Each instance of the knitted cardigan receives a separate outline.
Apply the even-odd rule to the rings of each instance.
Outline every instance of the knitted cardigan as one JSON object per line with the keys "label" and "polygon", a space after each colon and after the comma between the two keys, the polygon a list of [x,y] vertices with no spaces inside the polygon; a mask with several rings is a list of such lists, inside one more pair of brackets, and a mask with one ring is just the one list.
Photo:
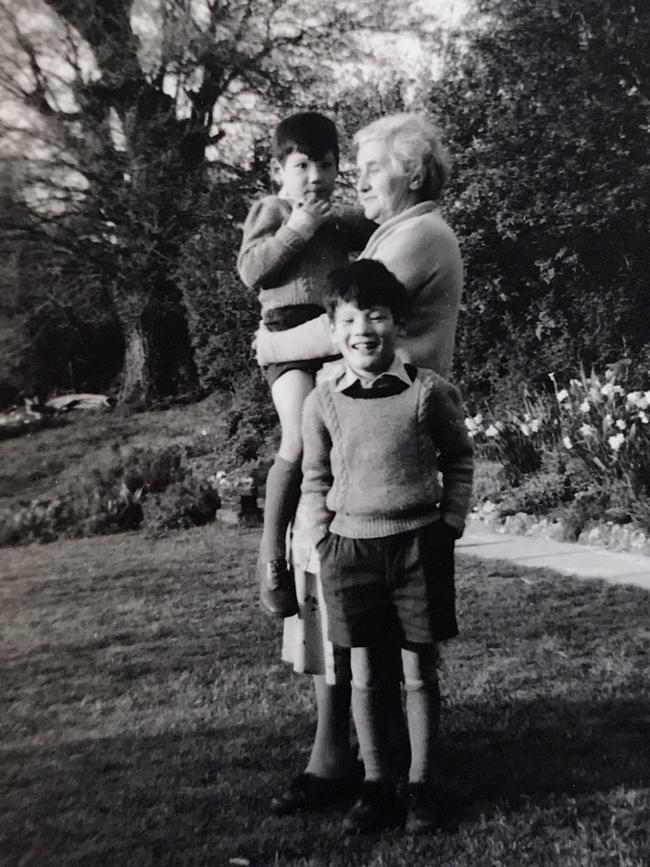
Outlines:
{"label": "knitted cardigan", "polygon": [[[367,400],[356,399],[336,389],[336,380],[331,379],[319,384],[305,401],[303,420],[303,466],[302,503],[307,516],[309,542],[315,544],[329,531],[352,538],[371,538],[388,536],[427,525],[441,517],[461,535],[463,531],[470,500],[473,467],[472,444],[466,429],[460,394],[454,386],[429,370],[418,370],[414,382],[401,393]],[[442,486],[439,481],[439,470],[442,474]]]}
{"label": "knitted cardigan", "polygon": [[[463,269],[459,246],[455,234],[444,220],[433,202],[422,202],[385,221],[373,234],[359,257],[381,260],[404,284],[409,296],[409,306],[405,312],[406,324],[405,332],[398,345],[400,355],[405,361],[436,371],[445,377],[449,376],[453,356],[456,328],[463,282]],[[283,332],[281,338],[261,328],[257,336],[257,357],[260,364],[327,355],[333,352],[327,317],[324,315],[308,323]]]}

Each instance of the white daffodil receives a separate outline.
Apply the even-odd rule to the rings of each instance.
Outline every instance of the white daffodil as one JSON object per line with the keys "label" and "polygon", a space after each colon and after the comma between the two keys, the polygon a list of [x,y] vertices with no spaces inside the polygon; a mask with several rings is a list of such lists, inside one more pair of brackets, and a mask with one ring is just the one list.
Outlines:
{"label": "white daffodil", "polygon": [[592,425],[588,424],[583,424],[579,429],[579,431],[584,438],[592,437],[596,435],[596,429]]}
{"label": "white daffodil", "polygon": [[571,439],[566,435],[562,436],[562,441],[566,449],[569,450],[573,447]]}
{"label": "white daffodil", "polygon": [[625,440],[625,436],[621,433],[613,435],[608,438],[608,442],[613,452],[617,452],[623,444]]}
{"label": "white daffodil", "polygon": [[620,430],[624,430],[627,428],[627,424],[625,420],[621,419],[617,419],[615,423],[617,428]]}
{"label": "white daffodil", "polygon": [[585,414],[589,413],[591,406],[588,400],[586,399],[585,398],[579,406],[579,411],[584,414]]}
{"label": "white daffodil", "polygon": [[535,433],[539,431],[541,424],[541,423],[540,419],[535,418],[530,421],[530,428],[533,433]]}
{"label": "white daffodil", "polygon": [[498,437],[499,431],[495,425],[491,423],[485,431],[486,436],[491,438]]}
{"label": "white daffodil", "polygon": [[556,398],[558,403],[561,403],[567,399],[569,395],[567,389],[562,389],[556,393]]}
{"label": "white daffodil", "polygon": [[531,433],[531,429],[529,425],[524,422],[519,425],[521,431],[524,435],[528,437]]}

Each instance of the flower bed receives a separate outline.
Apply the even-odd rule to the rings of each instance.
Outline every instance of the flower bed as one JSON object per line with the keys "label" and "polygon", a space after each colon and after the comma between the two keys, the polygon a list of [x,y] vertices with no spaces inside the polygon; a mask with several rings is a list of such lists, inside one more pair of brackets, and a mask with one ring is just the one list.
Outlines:
{"label": "flower bed", "polygon": [[628,361],[609,366],[603,375],[582,373],[563,387],[549,374],[551,386],[546,394],[523,393],[520,402],[497,413],[486,410],[467,417],[466,425],[475,443],[479,462],[475,492],[475,518],[505,532],[522,533],[650,554],[650,390],[647,375],[632,374]]}

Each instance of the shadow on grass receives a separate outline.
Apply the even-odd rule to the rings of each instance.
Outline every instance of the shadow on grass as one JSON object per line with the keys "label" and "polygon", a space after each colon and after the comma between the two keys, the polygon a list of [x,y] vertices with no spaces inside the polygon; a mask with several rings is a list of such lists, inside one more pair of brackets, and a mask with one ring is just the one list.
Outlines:
{"label": "shadow on grass", "polygon": [[[307,743],[311,719],[305,714],[286,723],[269,726],[245,723],[149,736],[130,736],[81,740],[51,749],[38,745],[5,751],[3,762],[2,812],[2,847],[6,864],[228,864],[230,858],[245,858],[252,865],[279,863],[308,863],[315,850],[329,851],[340,843],[340,810],[309,817],[272,818],[267,815],[268,799],[301,767],[295,741]],[[449,710],[441,743],[443,788],[449,797],[451,810],[464,825],[498,810],[508,814],[542,803],[551,795],[575,796],[637,786],[650,777],[650,757],[647,750],[650,704],[642,699],[579,703],[542,699],[501,705],[467,704]],[[500,720],[496,734],[490,729],[491,720]]]}

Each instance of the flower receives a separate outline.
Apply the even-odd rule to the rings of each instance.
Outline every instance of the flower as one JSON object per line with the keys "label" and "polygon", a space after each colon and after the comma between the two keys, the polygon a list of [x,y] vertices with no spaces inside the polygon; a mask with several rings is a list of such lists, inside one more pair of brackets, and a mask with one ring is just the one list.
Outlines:
{"label": "flower", "polygon": [[579,429],[579,431],[584,438],[590,437],[596,435],[596,429],[592,425],[588,424],[583,424]]}
{"label": "flower", "polygon": [[608,437],[609,444],[612,451],[617,452],[623,444],[625,440],[625,436],[621,433]]}
{"label": "flower", "polygon": [[536,418],[535,418],[530,421],[530,428],[533,433],[538,432],[540,428],[541,424],[541,420]]}
{"label": "flower", "polygon": [[617,419],[615,425],[616,423],[616,427],[620,430],[624,430],[627,428],[627,424],[624,419]]}
{"label": "flower", "polygon": [[529,425],[524,422],[519,425],[521,431],[524,435],[525,436],[530,436],[531,432],[531,429]]}
{"label": "flower", "polygon": [[491,424],[485,431],[485,436],[492,438],[497,437],[499,433],[498,429],[495,425]]}
{"label": "flower", "polygon": [[647,414],[642,410],[639,413],[639,418],[643,424],[648,424],[650,420]]}
{"label": "flower", "polygon": [[556,393],[556,398],[558,403],[561,403],[568,398],[569,395],[567,389],[562,389]]}
{"label": "flower", "polygon": [[570,450],[571,448],[572,450],[572,443],[570,438],[566,435],[562,436],[562,441],[566,449]]}
{"label": "flower", "polygon": [[579,406],[579,410],[584,414],[585,414],[589,413],[590,409],[590,404],[588,400],[586,399],[585,398]]}
{"label": "flower", "polygon": [[600,391],[602,395],[608,398],[611,398],[615,395],[625,393],[622,387],[618,385],[613,384],[613,382],[607,382],[601,387]]}

